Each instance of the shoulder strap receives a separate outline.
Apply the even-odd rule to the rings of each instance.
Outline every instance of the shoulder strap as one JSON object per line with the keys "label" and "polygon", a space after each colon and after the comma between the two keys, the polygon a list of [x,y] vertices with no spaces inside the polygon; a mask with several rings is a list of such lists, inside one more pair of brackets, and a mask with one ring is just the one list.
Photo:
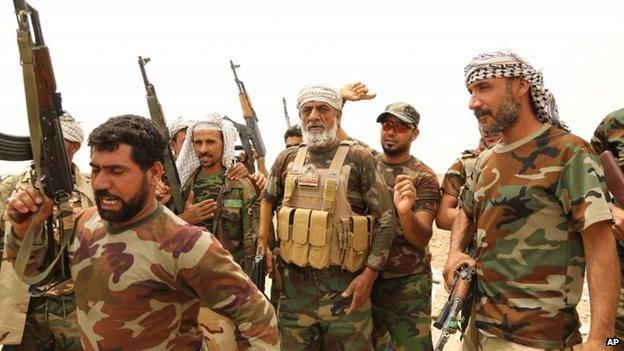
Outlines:
{"label": "shoulder strap", "polygon": [[333,175],[338,175],[344,163],[347,154],[351,146],[355,145],[355,142],[346,140],[341,143],[336,152],[333,159],[329,169],[329,173]]}
{"label": "shoulder strap", "polygon": [[294,161],[290,172],[299,173],[302,171],[306,156],[308,147],[304,144],[300,144]]}

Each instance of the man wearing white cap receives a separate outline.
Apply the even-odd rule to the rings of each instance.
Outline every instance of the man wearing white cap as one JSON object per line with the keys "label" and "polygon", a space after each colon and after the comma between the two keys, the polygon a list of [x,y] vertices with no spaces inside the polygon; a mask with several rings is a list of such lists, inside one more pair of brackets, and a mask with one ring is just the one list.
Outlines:
{"label": "man wearing white cap", "polygon": [[[183,196],[187,200],[184,212],[178,216],[191,224],[203,226],[215,235],[220,242],[230,253],[246,273],[250,273],[257,235],[259,211],[259,202],[258,195],[251,181],[246,176],[238,180],[231,179],[226,175],[235,164],[235,144],[238,134],[232,123],[224,119],[218,113],[213,113],[189,123],[186,132],[176,164],[179,172]],[[225,318],[217,315],[202,307],[199,320],[207,339],[209,346],[219,345],[221,349],[229,349],[235,346],[234,324]]]}
{"label": "man wearing white cap", "polygon": [[372,328],[370,295],[373,284],[379,273],[384,268],[395,231],[396,220],[392,201],[370,152],[351,141],[340,142],[336,135],[340,123],[343,100],[337,89],[324,85],[309,85],[300,91],[297,102],[304,141],[298,148],[292,147],[281,152],[273,165],[261,205],[260,239],[257,250],[267,255],[267,263],[272,270],[272,254],[268,247],[271,219],[276,208],[279,249],[278,265],[283,277],[283,288],[278,304],[278,320],[282,349],[329,350],[371,350],[371,334]]}
{"label": "man wearing white cap", "polygon": [[[3,264],[0,273],[0,281],[7,283],[8,288],[4,288],[0,295],[0,315],[2,319],[0,326],[0,335],[7,334],[0,342],[4,346],[3,350],[82,350],[76,313],[75,296],[73,283],[70,279],[61,283],[46,291],[48,287],[44,285],[36,288],[30,287],[18,279],[11,264]],[[74,192],[70,201],[76,212],[95,205],[94,197],[89,178],[80,172],[76,164],[72,163],[72,174],[74,181]],[[84,138],[84,134],[80,125],[65,111],[60,118],[60,122],[68,158],[71,162],[75,154],[80,148]],[[30,170],[20,175],[15,188],[20,189],[31,184]],[[41,296],[30,298],[29,288],[37,292],[45,291]],[[5,216],[1,225],[4,229]]]}

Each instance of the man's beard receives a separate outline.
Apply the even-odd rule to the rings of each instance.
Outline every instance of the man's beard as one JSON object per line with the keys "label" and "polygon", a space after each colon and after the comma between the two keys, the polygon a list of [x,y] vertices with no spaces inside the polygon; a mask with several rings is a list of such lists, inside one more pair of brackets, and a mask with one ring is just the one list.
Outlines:
{"label": "man's beard", "polygon": [[[136,195],[127,202],[116,196],[111,194],[106,190],[96,190],[94,195],[99,214],[101,218],[107,221],[117,223],[126,222],[138,213],[145,206],[149,193],[148,184],[146,175],[144,175],[139,189]],[[101,198],[107,197],[121,202],[122,206],[119,211],[106,210],[101,208]]]}
{"label": "man's beard", "polygon": [[390,156],[396,156],[401,154],[410,149],[411,143],[409,142],[404,143],[406,144],[397,144],[393,147],[387,147],[386,148],[385,143],[382,142],[382,148],[385,154],[386,154]]}
{"label": "man's beard", "polygon": [[307,127],[308,128],[315,126],[319,126],[321,124],[310,124],[302,129],[303,142],[309,146],[314,147],[324,147],[329,145],[336,140],[336,138],[338,123],[334,122],[333,126],[321,132],[317,133],[312,133],[307,131]]}
{"label": "man's beard", "polygon": [[[513,96],[509,86],[504,97],[501,101],[497,112],[492,123],[483,126],[483,133],[486,135],[490,135],[503,132],[513,125],[518,121],[520,114],[520,104]],[[478,109],[474,111],[475,116],[478,118],[485,115],[492,115],[491,109]]]}

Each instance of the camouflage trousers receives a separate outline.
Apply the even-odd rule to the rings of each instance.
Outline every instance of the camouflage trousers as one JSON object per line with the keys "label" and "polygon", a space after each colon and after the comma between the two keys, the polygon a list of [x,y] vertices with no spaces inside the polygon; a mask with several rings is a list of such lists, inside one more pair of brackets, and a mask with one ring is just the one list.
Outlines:
{"label": "camouflage trousers", "polygon": [[388,344],[388,335],[393,350],[401,351],[414,350],[433,350],[431,331],[431,302],[432,280],[430,274],[416,274],[408,276],[390,279],[378,279],[375,283],[372,294],[373,342],[377,351],[385,351]]}
{"label": "camouflage trousers", "polygon": [[346,310],[351,302],[351,298],[344,298],[340,295],[357,275],[335,267],[319,270],[298,267],[284,264],[283,275],[283,290],[279,299],[278,310],[278,324],[281,340],[281,350],[342,350],[365,351],[373,350],[370,337],[372,329],[370,298],[358,310],[346,316]]}
{"label": "camouflage trousers", "polygon": [[80,338],[80,333],[77,319],[75,293],[54,297],[36,297],[31,298],[27,315],[25,328],[21,344],[19,345],[7,345],[2,349],[8,351],[17,350],[83,350]]}

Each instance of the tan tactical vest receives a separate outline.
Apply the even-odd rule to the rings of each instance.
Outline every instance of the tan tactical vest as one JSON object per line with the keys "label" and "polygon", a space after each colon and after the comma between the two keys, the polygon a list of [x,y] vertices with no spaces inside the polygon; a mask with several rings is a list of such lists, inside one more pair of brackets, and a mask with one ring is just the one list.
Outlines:
{"label": "tan tactical vest", "polygon": [[302,267],[310,266],[316,269],[322,269],[332,266],[339,266],[351,272],[356,272],[362,268],[368,255],[373,225],[373,216],[362,216],[353,212],[347,198],[349,175],[352,167],[343,164],[349,149],[355,143],[348,141],[343,141],[338,148],[329,169],[317,169],[313,164],[304,164],[308,146],[302,144],[286,177],[283,202],[277,213],[277,231],[280,242],[280,257],[286,262]]}

